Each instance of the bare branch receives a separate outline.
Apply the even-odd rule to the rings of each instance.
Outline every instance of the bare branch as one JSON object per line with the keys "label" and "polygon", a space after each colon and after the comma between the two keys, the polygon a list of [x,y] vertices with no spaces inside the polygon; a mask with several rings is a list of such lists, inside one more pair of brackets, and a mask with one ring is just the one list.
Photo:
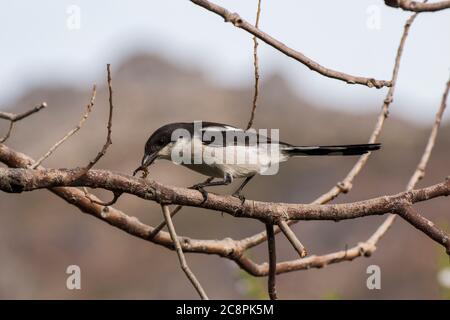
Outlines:
{"label": "bare branch", "polygon": [[[343,261],[349,261],[360,256],[370,256],[376,249],[376,245],[393,224],[397,216],[391,213],[386,219],[369,238],[369,239],[348,250],[337,252],[321,256],[313,256],[298,262],[292,261],[279,264],[277,268],[277,272],[290,271],[304,269],[314,267],[322,267],[332,263],[337,263]],[[444,91],[439,109],[436,114],[435,121],[422,157],[415,171],[411,177],[407,185],[407,191],[411,191],[423,177],[436,140],[439,127],[446,107],[446,103],[450,88],[450,78]],[[432,222],[417,214],[411,214],[411,209],[408,205],[406,211],[402,210],[398,212],[400,215],[414,226],[425,232],[420,227],[427,228],[426,234],[439,243],[444,245],[448,254],[448,244],[444,242],[445,236],[442,231],[436,228]]]}
{"label": "bare branch", "polygon": [[[166,224],[165,220],[164,220],[156,227],[153,233],[149,235],[149,238],[152,239],[158,232],[164,228]],[[171,212],[171,217],[173,217],[184,207],[179,205],[175,207],[176,208],[172,211]],[[215,177],[208,177],[204,182],[204,183],[208,183],[215,179],[213,178]],[[144,173],[145,175],[147,171],[144,171]]]}
{"label": "bare branch", "polygon": [[227,213],[235,217],[255,219],[265,222],[272,220],[276,221],[280,219],[299,220],[328,220],[337,221],[375,215],[380,215],[397,210],[399,206],[425,201],[438,197],[450,195],[450,179],[428,187],[351,203],[318,205],[312,204],[277,203],[249,200],[244,202],[232,196],[210,193],[206,202],[200,191],[164,185],[154,181],[148,181],[117,173],[106,170],[91,170],[83,175],[79,175],[84,169],[44,169],[38,170],[6,168],[0,168],[0,190],[10,193],[18,193],[40,189],[59,187],[81,187],[100,188],[114,192],[119,192],[131,194],[143,199],[165,204],[173,204],[199,207]]}
{"label": "bare branch", "polygon": [[109,94],[109,114],[107,128],[107,134],[106,141],[101,150],[94,159],[90,161],[88,165],[85,168],[86,171],[90,170],[105,154],[108,148],[112,143],[111,135],[112,133],[112,120],[113,112],[112,85],[112,81],[110,68],[110,64],[107,64],[107,79]]}
{"label": "bare branch", "polygon": [[0,143],[4,143],[10,136],[11,133],[13,129],[14,123],[14,121],[10,121],[9,124],[8,130],[5,136],[1,138],[0,139]]}
{"label": "bare branch", "polygon": [[36,106],[33,108],[29,110],[19,114],[15,114],[6,112],[1,112],[0,110],[0,119],[9,120],[10,122],[8,130],[5,136],[1,138],[0,139],[0,143],[3,143],[9,138],[14,126],[14,123],[23,119],[35,113],[36,113],[47,106],[46,102],[44,102],[40,105]]}
{"label": "bare branch", "polygon": [[423,154],[419,163],[416,169],[407,186],[407,190],[412,190],[415,186],[425,175],[426,167],[431,156],[432,151],[434,147],[438,132],[442,119],[444,113],[446,109],[447,101],[450,89],[450,77],[446,84],[446,85],[441,101],[440,106],[437,112],[435,117],[435,121],[431,130],[429,138]]}
{"label": "bare branch", "polygon": [[439,228],[435,226],[435,224],[421,215],[410,206],[402,206],[396,213],[407,221],[416,228],[420,230],[432,239],[446,248],[446,252],[450,257],[450,239],[449,235]]}
{"label": "bare branch", "polygon": [[84,191],[86,197],[92,202],[105,207],[111,206],[115,204],[122,194],[121,192],[113,192],[113,199],[107,202],[100,201],[93,197],[92,198],[92,194],[89,193],[85,187],[83,187],[83,191]]}
{"label": "bare branch", "polygon": [[[181,267],[202,298],[207,299],[205,292],[187,264],[184,252],[215,254],[233,261],[254,276],[268,276],[268,291],[271,299],[276,299],[276,274],[315,267],[320,268],[332,263],[351,260],[360,256],[370,256],[376,249],[376,245],[393,223],[397,215],[444,247],[450,256],[450,236],[412,208],[415,203],[450,195],[450,177],[441,183],[419,189],[414,189],[418,181],[423,177],[435,143],[439,127],[446,105],[450,84],[449,80],[424,152],[418,165],[408,184],[405,192],[351,203],[324,205],[338,196],[351,190],[353,181],[367,162],[369,155],[362,156],[343,180],[311,204],[274,203],[249,200],[243,203],[231,196],[222,196],[210,193],[206,202],[198,191],[163,185],[155,181],[148,181],[104,170],[90,170],[104,156],[111,142],[113,105],[110,67],[108,63],[109,114],[106,143],[96,157],[85,168],[69,169],[44,169],[39,165],[61,144],[76,131],[65,136],[37,161],[15,151],[0,143],[0,161],[13,168],[0,168],[0,189],[6,192],[17,193],[39,189],[47,189],[82,210],[130,234],[163,246],[177,252]],[[449,1],[427,4],[404,0],[384,0],[389,6],[394,3],[406,10],[417,11],[406,22],[397,52],[391,80],[387,81],[356,77],[325,68],[258,29],[262,1],[258,1],[255,27],[242,19],[239,15],[206,0],[190,0],[196,4],[223,17],[227,21],[252,34],[254,43],[253,50],[255,86],[251,116],[247,128],[252,126],[257,106],[259,85],[258,38],[285,54],[327,77],[377,88],[390,86],[374,129],[368,142],[375,142],[381,131],[393,99],[403,50],[409,29],[418,12],[442,10],[450,6]],[[360,243],[352,248],[321,256],[317,256],[276,263],[275,234],[281,230],[303,258],[306,254],[304,247],[289,226],[299,220],[341,220],[392,213],[366,242]],[[244,239],[203,240],[177,236],[171,218],[184,206],[199,207],[227,213],[235,217],[261,220],[266,226],[266,231]],[[165,221],[155,228],[146,225],[111,206],[125,192],[143,199],[161,203]],[[269,263],[257,264],[244,255],[246,250],[268,239]],[[15,121],[22,119],[37,111],[33,110],[17,115],[1,112],[0,118],[11,121],[8,133],[0,142],[5,141],[9,137]],[[87,191],[86,187],[101,188],[114,192],[113,201],[103,202]],[[86,119],[90,111],[90,106],[80,122],[78,129]],[[173,211],[168,210],[171,203],[177,205]],[[167,223],[169,233],[161,231]],[[75,187],[84,187],[84,193]],[[40,170],[19,169],[27,167]],[[95,97],[95,86],[91,106]],[[440,10],[435,7],[445,5]]]}
{"label": "bare branch", "polygon": [[407,0],[384,0],[385,4],[388,6],[396,8],[400,8],[407,11],[422,12],[433,12],[442,10],[450,8],[450,1],[448,0],[439,2],[427,3],[423,3],[415,1]]}
{"label": "bare branch", "polygon": [[[75,206],[83,212],[93,216],[132,235],[142,239],[147,240],[170,249],[174,249],[172,240],[167,232],[161,231],[157,235],[150,239],[149,234],[150,236],[155,229],[144,224],[135,217],[131,217],[119,210],[113,207],[106,207],[97,204],[85,196],[84,192],[76,188],[65,187],[49,188],[49,190],[70,204]],[[199,240],[186,237],[179,237],[184,251],[191,252],[215,254],[223,257],[227,257],[236,261],[242,260],[235,256],[231,257],[233,252],[239,252],[240,248],[237,242],[229,238],[221,240]],[[33,164],[34,160],[24,154],[17,152],[0,143],[0,161],[13,168],[26,168]],[[253,265],[251,261],[247,259],[243,259],[242,265],[247,265],[250,270]],[[100,202],[94,195],[90,195],[95,201]],[[43,167],[38,168],[43,170]]]}
{"label": "bare branch", "polygon": [[[389,89],[383,102],[380,113],[373,131],[367,143],[375,143],[377,140],[381,132],[386,119],[389,113],[389,108],[393,100],[398,77],[403,50],[408,36],[410,27],[418,15],[413,13],[407,20],[404,26],[404,30],[398,47],[391,79],[392,86]],[[326,193],[316,199],[313,203],[326,203],[336,198],[340,194],[349,192],[352,187],[353,180],[362,170],[370,156],[370,152],[361,156],[344,179]]]}
{"label": "bare branch", "polygon": [[205,292],[201,285],[187,264],[186,260],[184,256],[183,251],[176,233],[173,223],[171,219],[170,211],[167,205],[161,205],[162,209],[166,223],[177,253],[180,263],[182,269],[200,296],[202,300],[208,300],[208,297]]}
{"label": "bare branch", "polygon": [[[374,128],[367,143],[375,143],[381,133],[388,115],[390,106],[393,101],[393,97],[395,90],[403,51],[410,28],[417,16],[417,13],[410,16],[407,20],[404,26],[404,30],[400,40],[395,59],[391,80],[392,85],[389,89],[384,100]],[[314,204],[322,204],[327,203],[339,196],[340,194],[349,192],[353,186],[353,181],[362,170],[370,157],[370,152],[360,157],[344,179],[335,186],[312,202]],[[266,232],[261,232],[245,239],[241,240],[246,243],[247,248],[251,248],[258,245],[266,240]],[[288,221],[289,226],[297,222],[295,221]],[[281,231],[279,228],[275,228],[275,234]]]}
{"label": "bare branch", "polygon": [[[434,147],[441,121],[444,113],[446,109],[446,103],[450,89],[450,79],[446,82],[446,86],[442,97],[440,106],[436,114],[434,123],[429,137],[423,154],[416,169],[410,179],[405,190],[409,191],[415,188],[418,182],[424,177],[426,168],[428,163],[431,156],[432,151]],[[390,228],[396,219],[396,215],[392,214],[380,225],[374,233],[369,239],[368,242],[375,246],[378,242]]]}
{"label": "bare branch", "polygon": [[[148,237],[155,229],[140,222],[137,218],[128,216],[122,212],[112,207],[104,207],[96,204],[86,198],[83,192],[76,188],[66,187],[57,187],[49,190],[76,207],[82,211],[110,224],[132,235],[152,242],[172,250],[174,249],[172,240],[167,232],[161,231],[153,238]],[[242,240],[238,241],[228,238],[221,240],[201,240],[184,237],[180,237],[180,241],[184,252],[215,254],[234,261],[251,275],[260,277],[268,275],[268,263],[257,264],[243,254],[246,249],[246,242]],[[277,274],[312,268],[320,268],[332,263],[337,263],[343,261],[348,261],[360,256],[369,256],[375,250],[375,246],[368,241],[347,250],[333,253],[321,256],[312,256],[302,259],[298,259],[293,261],[281,262],[277,264]],[[34,162],[32,159],[5,146],[0,144],[0,161],[11,167],[18,168],[25,168]]]}
{"label": "bare branch", "polygon": [[306,251],[304,246],[303,245],[296,236],[294,232],[291,229],[286,221],[282,220],[277,224],[286,237],[290,242],[295,249],[297,251],[301,258],[303,258],[307,255],[307,251]]}
{"label": "bare branch", "polygon": [[71,130],[62,138],[57,142],[42,156],[29,168],[34,169],[35,169],[57,149],[64,142],[78,131],[79,131],[89,116],[90,112],[91,112],[94,105],[96,94],[96,86],[94,85],[93,87],[90,101],[86,107],[86,110],[77,126]]}
{"label": "bare branch", "polygon": [[35,113],[36,113],[47,106],[46,102],[43,102],[43,103],[29,110],[19,114],[16,114],[4,112],[0,112],[0,119],[2,119],[9,120],[14,122],[19,121]]}
{"label": "bare branch", "polygon": [[319,73],[326,77],[341,80],[347,83],[364,85],[370,87],[380,88],[391,85],[390,81],[381,80],[377,80],[373,78],[368,78],[346,74],[342,72],[336,71],[325,67],[310,59],[300,52],[293,49],[262,31],[243,19],[238,13],[232,13],[226,9],[218,5],[206,0],[189,0],[192,2],[224,18],[225,22],[231,22],[234,26],[245,30],[279,51],[305,65],[310,69]]}
{"label": "bare branch", "polygon": [[278,300],[277,294],[276,287],[276,271],[277,267],[276,256],[276,252],[275,237],[274,233],[273,224],[269,223],[266,223],[266,228],[268,243],[269,264],[268,285],[268,293],[271,300]]}
{"label": "bare branch", "polygon": [[[156,227],[154,229],[150,235],[148,237],[150,240],[154,238],[166,225],[166,220],[164,220]],[[178,204],[170,213],[171,218],[183,208],[183,206],[179,205]]]}
{"label": "bare branch", "polygon": [[[254,93],[252,105],[251,115],[249,121],[247,125],[246,130],[250,129],[252,127],[255,115],[255,110],[256,112],[259,90],[259,62],[257,48],[258,50],[258,43],[256,35],[255,37],[254,35],[253,40],[254,45],[253,48],[254,72]],[[258,0],[257,10],[256,17],[255,28],[259,29],[259,24],[261,8],[261,0]]]}

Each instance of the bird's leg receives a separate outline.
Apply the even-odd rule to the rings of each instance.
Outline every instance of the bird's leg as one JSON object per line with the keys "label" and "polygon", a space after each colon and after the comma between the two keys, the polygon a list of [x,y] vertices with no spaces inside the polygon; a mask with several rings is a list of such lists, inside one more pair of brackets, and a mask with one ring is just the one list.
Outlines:
{"label": "bird's leg", "polygon": [[202,183],[197,184],[189,188],[197,190],[202,193],[203,198],[203,202],[207,201],[208,193],[204,188],[206,187],[215,186],[229,185],[233,181],[233,177],[230,174],[226,173],[223,180],[217,181],[208,180]]}
{"label": "bird's leg", "polygon": [[247,177],[244,181],[239,187],[232,195],[233,196],[239,198],[241,200],[242,204],[245,202],[245,196],[242,195],[241,192],[243,189],[254,176],[254,175]]}

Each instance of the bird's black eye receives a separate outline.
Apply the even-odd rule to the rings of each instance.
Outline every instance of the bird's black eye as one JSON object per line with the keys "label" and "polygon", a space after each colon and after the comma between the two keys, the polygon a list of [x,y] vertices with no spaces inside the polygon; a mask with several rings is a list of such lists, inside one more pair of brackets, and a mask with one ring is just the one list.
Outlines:
{"label": "bird's black eye", "polygon": [[157,145],[160,146],[164,145],[165,141],[165,139],[164,138],[160,138],[157,142]]}

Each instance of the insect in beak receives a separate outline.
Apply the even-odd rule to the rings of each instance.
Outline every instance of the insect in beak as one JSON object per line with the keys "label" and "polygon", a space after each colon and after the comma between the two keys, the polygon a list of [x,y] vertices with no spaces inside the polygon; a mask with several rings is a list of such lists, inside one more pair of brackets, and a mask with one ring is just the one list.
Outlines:
{"label": "insect in beak", "polygon": [[154,153],[149,155],[145,154],[143,158],[140,166],[135,170],[134,169],[133,176],[135,176],[139,171],[143,171],[145,176],[146,176],[148,172],[147,166],[148,167],[155,161],[157,157],[157,153],[156,152]]}

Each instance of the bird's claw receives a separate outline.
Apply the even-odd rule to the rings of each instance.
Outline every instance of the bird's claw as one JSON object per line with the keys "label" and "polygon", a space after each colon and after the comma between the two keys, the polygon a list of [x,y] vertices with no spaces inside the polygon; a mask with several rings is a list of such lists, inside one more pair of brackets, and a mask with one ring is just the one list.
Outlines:
{"label": "bird's claw", "polygon": [[189,188],[189,189],[193,189],[199,191],[202,195],[203,199],[202,203],[206,202],[208,198],[208,192],[200,185],[194,185],[190,187]]}
{"label": "bird's claw", "polygon": [[241,204],[245,204],[244,203],[246,199],[245,196],[240,193],[233,193],[232,196],[240,199],[241,200]]}

